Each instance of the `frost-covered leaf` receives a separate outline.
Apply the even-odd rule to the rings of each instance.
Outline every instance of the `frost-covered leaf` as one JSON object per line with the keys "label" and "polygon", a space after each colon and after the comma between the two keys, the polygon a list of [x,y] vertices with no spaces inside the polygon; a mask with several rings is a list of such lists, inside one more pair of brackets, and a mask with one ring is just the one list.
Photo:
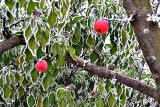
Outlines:
{"label": "frost-covered leaf", "polygon": [[30,107],[33,107],[35,104],[35,99],[33,95],[30,95],[28,98],[27,102]]}
{"label": "frost-covered leaf", "polygon": [[32,29],[30,25],[26,28],[25,32],[25,36],[24,34],[26,40],[28,41],[31,36],[33,36],[32,33]]}
{"label": "frost-covered leaf", "polygon": [[53,77],[48,71],[47,75],[43,80],[43,86],[45,90],[53,83]]}
{"label": "frost-covered leaf", "polygon": [[38,45],[37,44],[34,36],[33,36],[29,39],[28,44],[29,49],[34,57],[35,55],[36,57],[36,52],[38,48]]}
{"label": "frost-covered leaf", "polygon": [[48,22],[52,28],[53,28],[53,27],[57,20],[57,13],[56,15],[55,11],[52,10],[48,17]]}
{"label": "frost-covered leaf", "polygon": [[77,58],[75,54],[75,49],[69,45],[67,45],[68,51],[69,53],[73,59],[73,60],[77,61]]}

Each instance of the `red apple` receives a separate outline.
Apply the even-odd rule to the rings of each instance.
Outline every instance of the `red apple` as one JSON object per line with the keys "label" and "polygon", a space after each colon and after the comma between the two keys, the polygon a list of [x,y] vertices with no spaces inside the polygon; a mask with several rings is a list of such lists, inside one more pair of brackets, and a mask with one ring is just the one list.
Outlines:
{"label": "red apple", "polygon": [[96,91],[92,91],[91,94],[92,97],[95,97],[96,95]]}
{"label": "red apple", "polygon": [[104,34],[108,31],[109,27],[109,24],[106,20],[100,19],[98,20],[94,23],[94,30],[100,35]]}
{"label": "red apple", "polygon": [[35,67],[37,71],[41,72],[45,72],[48,67],[48,63],[44,60],[40,60],[40,61],[36,63]]}

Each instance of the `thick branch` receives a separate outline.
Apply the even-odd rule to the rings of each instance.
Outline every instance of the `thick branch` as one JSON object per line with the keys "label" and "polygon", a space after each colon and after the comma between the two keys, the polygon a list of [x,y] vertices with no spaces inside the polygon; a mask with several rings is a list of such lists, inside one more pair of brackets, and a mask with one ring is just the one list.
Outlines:
{"label": "thick branch", "polygon": [[6,51],[15,47],[19,45],[25,45],[25,41],[23,36],[14,36],[16,37],[12,37],[8,39],[3,41],[4,42],[0,42],[0,53],[4,53]]}
{"label": "thick branch", "polygon": [[156,89],[148,86],[137,80],[126,76],[117,72],[110,70],[107,69],[103,67],[92,64],[88,62],[89,63],[85,63],[85,60],[81,59],[82,58],[77,57],[77,62],[75,62],[67,53],[66,58],[66,60],[71,63],[78,66],[83,68],[87,71],[98,76],[102,78],[115,79],[120,83],[121,83],[127,86],[139,91],[140,92],[149,96],[155,99],[156,100],[158,100]]}
{"label": "thick branch", "polygon": [[[110,70],[107,69],[100,66],[95,65],[90,63],[85,63],[85,60],[81,59],[82,58],[77,57],[77,62],[75,62],[67,53],[66,55],[66,61],[67,61],[73,64],[83,68],[87,71],[96,75],[102,78],[115,79],[119,82],[134,89],[151,97],[155,99],[156,100],[158,100],[157,95],[156,89],[148,86],[137,80],[126,76],[117,72]],[[13,37],[0,43],[0,53],[2,53],[10,49],[19,45],[23,45],[25,44],[24,39],[21,35],[20,37],[16,36],[18,37]]]}
{"label": "thick branch", "polygon": [[[83,68],[89,72],[90,72],[102,78],[115,79],[119,82],[134,89],[139,91],[140,92],[145,94],[155,99],[156,100],[158,100],[157,93],[156,89],[148,86],[137,80],[126,76],[121,74],[117,72],[115,72],[111,70],[109,70],[100,66],[95,65],[90,63],[84,63],[86,62],[82,59],[78,57],[77,58],[77,62],[73,61],[73,60],[67,53],[66,56],[66,60],[71,63],[78,66]],[[0,53],[2,53],[6,51],[19,45],[25,45],[25,41],[23,36],[15,36],[17,37],[12,37],[7,40],[4,41],[0,43]]]}
{"label": "thick branch", "polygon": [[[129,15],[134,11],[136,11],[136,15],[131,23],[136,34],[137,39],[143,52],[145,59],[147,62],[154,78],[156,83],[157,87],[158,96],[160,96],[160,30],[157,23],[149,22],[146,20],[148,16],[146,15],[148,14],[152,14],[151,6],[149,0],[123,0],[123,4],[125,9],[126,9],[127,14]],[[158,101],[160,102],[160,97]]]}

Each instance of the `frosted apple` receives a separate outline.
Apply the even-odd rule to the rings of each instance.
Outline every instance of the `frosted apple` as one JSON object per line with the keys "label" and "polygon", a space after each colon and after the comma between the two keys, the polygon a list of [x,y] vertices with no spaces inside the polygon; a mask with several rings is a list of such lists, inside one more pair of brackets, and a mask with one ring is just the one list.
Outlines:
{"label": "frosted apple", "polygon": [[46,71],[48,67],[48,63],[44,60],[40,60],[40,61],[36,63],[35,67],[37,71],[41,72],[45,72]]}
{"label": "frosted apple", "polygon": [[109,24],[106,20],[100,19],[98,20],[94,23],[94,30],[100,35],[104,34],[108,31],[109,27]]}

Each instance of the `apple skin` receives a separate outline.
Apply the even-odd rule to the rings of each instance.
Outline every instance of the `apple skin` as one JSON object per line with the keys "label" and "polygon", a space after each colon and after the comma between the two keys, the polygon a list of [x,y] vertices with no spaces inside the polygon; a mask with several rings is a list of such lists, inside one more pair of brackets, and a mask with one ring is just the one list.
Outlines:
{"label": "apple skin", "polygon": [[96,95],[96,91],[92,91],[91,94],[92,97],[95,97]]}
{"label": "apple skin", "polygon": [[36,63],[35,67],[37,71],[42,72],[42,73],[46,71],[48,67],[48,63],[44,60],[40,60],[40,61]]}
{"label": "apple skin", "polygon": [[97,20],[94,24],[94,30],[100,35],[105,34],[109,29],[109,24],[106,20],[101,19]]}

